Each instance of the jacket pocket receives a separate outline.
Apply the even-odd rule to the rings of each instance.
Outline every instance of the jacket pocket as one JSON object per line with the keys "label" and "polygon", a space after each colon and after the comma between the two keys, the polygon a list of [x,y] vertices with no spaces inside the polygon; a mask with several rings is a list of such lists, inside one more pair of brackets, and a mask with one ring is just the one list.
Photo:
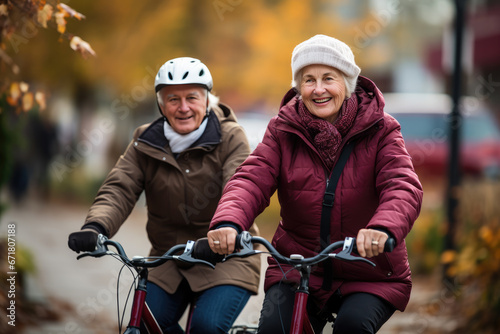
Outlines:
{"label": "jacket pocket", "polygon": [[384,253],[374,258],[368,259],[376,264],[376,267],[364,262],[351,262],[339,261],[340,272],[334,273],[334,277],[345,280],[362,281],[375,281],[388,280],[393,276],[394,272],[393,266],[387,255]]}

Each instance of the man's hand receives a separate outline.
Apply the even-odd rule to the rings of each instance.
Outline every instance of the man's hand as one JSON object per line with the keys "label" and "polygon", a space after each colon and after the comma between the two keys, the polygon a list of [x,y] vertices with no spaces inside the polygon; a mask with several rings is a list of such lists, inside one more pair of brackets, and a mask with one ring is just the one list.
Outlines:
{"label": "man's hand", "polygon": [[69,248],[78,253],[82,251],[86,251],[90,252],[95,250],[97,244],[98,232],[93,229],[83,229],[83,230],[69,234],[68,243]]}

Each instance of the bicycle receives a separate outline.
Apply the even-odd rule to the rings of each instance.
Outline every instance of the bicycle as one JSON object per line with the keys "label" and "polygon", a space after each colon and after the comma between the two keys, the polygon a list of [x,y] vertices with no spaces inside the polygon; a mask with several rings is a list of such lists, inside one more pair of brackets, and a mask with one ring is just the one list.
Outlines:
{"label": "bicycle", "polygon": [[[315,256],[309,258],[305,258],[301,255],[297,254],[293,254],[289,257],[282,256],[265,238],[252,235],[246,231],[237,236],[236,243],[236,247],[240,251],[227,255],[222,261],[235,257],[245,257],[253,255],[266,253],[266,251],[255,250],[252,244],[259,244],[263,246],[267,249],[267,253],[273,257],[278,263],[289,264],[300,272],[300,282],[295,292],[295,297],[290,334],[314,334],[306,309],[309,293],[309,280],[312,266],[330,258],[346,261],[361,261],[371,265],[376,266],[373,262],[365,258],[351,255],[356,251],[356,238],[348,237],[344,240],[335,242],[331,244]],[[197,258],[202,258],[206,260],[217,261],[216,254],[211,252],[207,245],[199,246],[193,256]],[[391,252],[395,246],[395,240],[389,237],[384,246],[384,252]],[[335,253],[332,252],[342,247],[341,252]]]}
{"label": "bicycle", "polygon": [[[134,296],[131,308],[129,324],[123,334],[140,334],[141,320],[149,333],[162,334],[163,332],[145,301],[147,290],[147,281],[149,268],[156,267],[170,260],[176,260],[191,264],[203,264],[215,268],[213,264],[202,259],[192,257],[195,241],[189,241],[185,244],[180,244],[172,247],[163,255],[159,257],[150,257],[134,256],[131,260],[126,254],[120,243],[116,241],[110,240],[105,236],[101,234],[98,237],[96,249],[91,252],[86,252],[78,256],[77,259],[89,256],[98,258],[107,255],[113,256],[122,262],[126,266],[133,269],[137,272],[134,282],[136,282]],[[120,315],[118,315],[119,331],[121,334],[123,317],[120,322]],[[117,252],[109,250],[108,246],[113,246]],[[187,324],[187,333],[189,326],[189,318]],[[178,255],[181,250],[182,254]]]}

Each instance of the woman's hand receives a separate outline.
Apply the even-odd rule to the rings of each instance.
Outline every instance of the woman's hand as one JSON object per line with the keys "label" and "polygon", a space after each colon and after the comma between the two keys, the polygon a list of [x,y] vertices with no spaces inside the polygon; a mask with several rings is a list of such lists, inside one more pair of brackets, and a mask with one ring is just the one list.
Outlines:
{"label": "woman's hand", "polygon": [[356,244],[359,255],[370,258],[378,255],[384,252],[384,247],[385,243],[388,238],[388,234],[384,232],[372,229],[361,229],[358,233],[356,240]]}
{"label": "woman's hand", "polygon": [[221,228],[214,230],[209,231],[207,236],[211,250],[216,253],[221,255],[225,255],[233,253],[235,249],[235,245],[237,233],[236,229],[231,227],[221,227]]}

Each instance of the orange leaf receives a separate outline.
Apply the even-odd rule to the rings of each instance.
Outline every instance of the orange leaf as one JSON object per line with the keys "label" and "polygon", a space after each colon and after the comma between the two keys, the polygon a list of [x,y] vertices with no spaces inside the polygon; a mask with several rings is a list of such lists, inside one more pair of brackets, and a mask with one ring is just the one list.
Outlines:
{"label": "orange leaf", "polygon": [[38,22],[45,28],[47,28],[47,20],[48,22],[51,18],[53,13],[53,8],[51,5],[47,4],[42,8],[43,9],[38,10]]}
{"label": "orange leaf", "polygon": [[79,20],[84,19],[85,19],[85,16],[67,5],[62,3],[61,2],[58,6],[59,9],[65,11],[69,16],[74,17]]}
{"label": "orange leaf", "polygon": [[12,106],[16,106],[17,105],[17,101],[12,98],[11,96],[7,96],[6,100],[8,104]]}
{"label": "orange leaf", "polygon": [[58,32],[62,34],[65,32],[66,26],[66,20],[64,19],[65,13],[60,11],[55,14],[56,19],[57,27]]}
{"label": "orange leaf", "polygon": [[17,102],[21,96],[21,90],[19,85],[17,82],[13,82],[11,85],[10,89],[9,104],[14,105],[18,104],[17,103]]}
{"label": "orange leaf", "polygon": [[83,40],[79,37],[75,36],[71,39],[70,43],[70,47],[74,50],[80,52],[85,59],[88,55],[96,56],[95,52],[88,43]]}
{"label": "orange leaf", "polygon": [[448,264],[452,263],[455,259],[456,256],[456,252],[452,250],[448,250],[444,252],[443,252],[441,256],[441,263],[444,264]]}
{"label": "orange leaf", "polygon": [[485,244],[490,244],[494,238],[493,233],[493,231],[487,226],[482,226],[479,231],[479,234],[482,239],[487,243]]}

